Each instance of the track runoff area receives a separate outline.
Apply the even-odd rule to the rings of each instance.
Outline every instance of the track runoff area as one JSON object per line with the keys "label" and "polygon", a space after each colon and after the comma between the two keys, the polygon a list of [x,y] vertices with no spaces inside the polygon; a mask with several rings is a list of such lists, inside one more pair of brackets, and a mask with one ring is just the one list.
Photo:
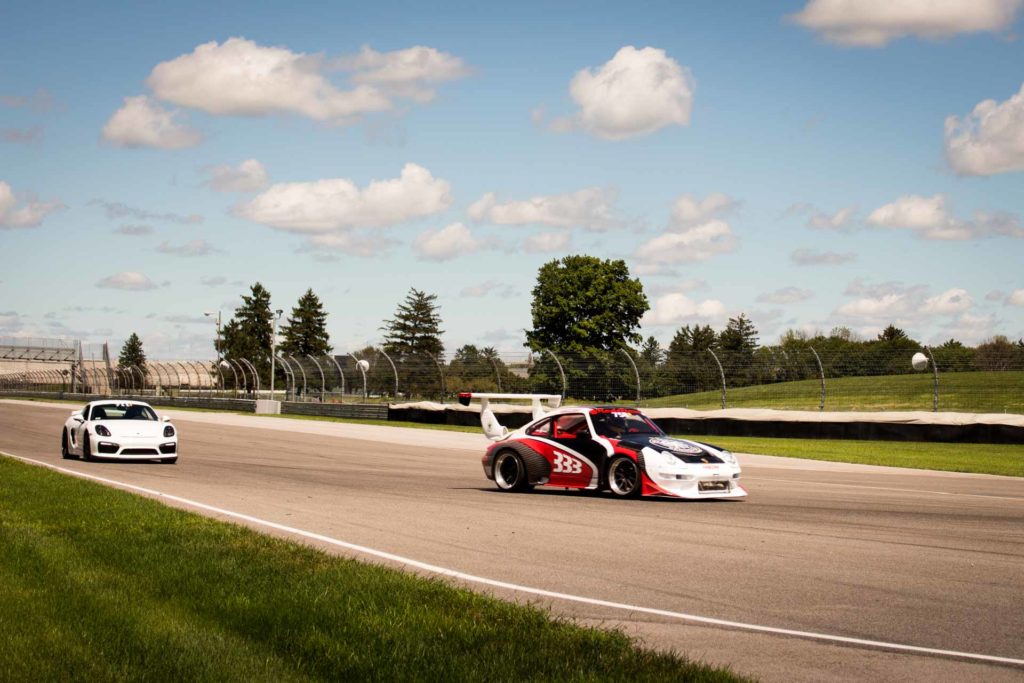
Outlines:
{"label": "track runoff area", "polygon": [[745,502],[630,501],[573,492],[497,493],[479,468],[486,439],[478,435],[208,413],[170,412],[182,435],[182,455],[177,466],[61,461],[56,444],[68,407],[2,401],[0,405],[0,450],[14,457],[338,552],[440,576],[508,598],[541,603],[583,622],[620,626],[653,647],[670,648],[768,681],[876,678],[1020,680],[1024,668],[1024,480],[984,475],[963,475],[740,455],[749,496]]}

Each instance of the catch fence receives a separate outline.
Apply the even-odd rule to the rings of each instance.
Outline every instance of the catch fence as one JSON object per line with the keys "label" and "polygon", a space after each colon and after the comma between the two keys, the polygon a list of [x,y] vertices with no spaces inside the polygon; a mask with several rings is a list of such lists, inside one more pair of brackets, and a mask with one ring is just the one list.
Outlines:
{"label": "catch fence", "polygon": [[[17,371],[0,365],[0,391],[11,393],[28,390],[109,395],[273,398],[301,402],[450,402],[460,391],[561,394],[569,402],[707,409],[742,407],[829,411],[932,410],[971,412],[1024,413],[1024,358],[1014,356],[982,362],[930,348],[871,349],[856,356],[805,344],[760,348],[744,354],[714,348],[674,354],[643,354],[631,349],[571,353],[551,350],[502,352],[465,346],[449,360],[422,354],[400,355],[373,348],[354,353],[313,356],[278,355],[273,359],[228,358],[206,361],[149,361],[143,366],[120,367],[104,361],[84,360],[75,363],[37,362]],[[911,363],[914,354],[923,354],[925,360],[919,371]]]}

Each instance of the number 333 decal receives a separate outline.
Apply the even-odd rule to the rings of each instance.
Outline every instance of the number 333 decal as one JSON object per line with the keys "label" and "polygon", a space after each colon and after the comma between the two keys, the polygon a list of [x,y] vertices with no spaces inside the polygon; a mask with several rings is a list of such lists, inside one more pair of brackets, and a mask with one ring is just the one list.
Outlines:
{"label": "number 333 decal", "polygon": [[556,458],[553,464],[553,473],[579,474],[582,472],[582,463],[578,460],[560,452],[555,452]]}

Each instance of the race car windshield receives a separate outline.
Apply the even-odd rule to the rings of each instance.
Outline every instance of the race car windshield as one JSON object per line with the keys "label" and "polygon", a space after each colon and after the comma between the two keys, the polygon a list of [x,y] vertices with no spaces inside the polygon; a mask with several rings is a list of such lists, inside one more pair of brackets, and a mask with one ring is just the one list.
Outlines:
{"label": "race car windshield", "polygon": [[105,404],[94,407],[92,415],[92,420],[133,420],[158,421],[158,418],[154,411],[148,406],[127,404]]}
{"label": "race car windshield", "polygon": [[597,433],[602,437],[619,439],[631,435],[663,435],[662,431],[648,419],[642,415],[635,413],[615,412],[593,414],[592,418]]}

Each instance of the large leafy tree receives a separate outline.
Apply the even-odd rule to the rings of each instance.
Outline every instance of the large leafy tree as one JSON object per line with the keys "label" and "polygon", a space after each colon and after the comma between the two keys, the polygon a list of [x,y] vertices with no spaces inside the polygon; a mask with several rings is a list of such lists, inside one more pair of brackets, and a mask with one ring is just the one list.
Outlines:
{"label": "large leafy tree", "polygon": [[571,255],[545,264],[539,269],[536,286],[532,289],[533,300],[531,309],[533,329],[526,331],[526,345],[535,350],[546,348],[561,352],[586,353],[595,350],[612,351],[643,340],[638,331],[641,317],[650,308],[640,280],[631,277],[624,260],[606,260],[584,255]]}
{"label": "large leafy tree", "polygon": [[444,347],[441,337],[444,331],[440,329],[441,321],[436,302],[437,295],[411,288],[404,301],[398,305],[394,318],[387,320],[381,329],[384,333],[384,351],[402,356],[415,355],[425,355],[437,359],[443,355]]}
{"label": "large leafy tree", "polygon": [[261,377],[261,382],[269,381],[270,356],[272,347],[273,319],[270,304],[271,296],[261,283],[257,282],[250,287],[250,296],[242,295],[243,304],[235,310],[234,317],[223,326],[218,350],[223,357],[232,360],[246,359],[255,366]]}
{"label": "large leafy tree", "polygon": [[707,351],[716,347],[718,342],[718,337],[713,328],[708,325],[687,325],[677,330],[669,345],[665,359],[665,373],[668,386],[667,391],[674,393],[689,393],[716,388],[718,374],[717,368]]}
{"label": "large leafy tree", "polygon": [[144,375],[148,374],[148,370],[146,366],[147,361],[142,342],[138,335],[133,332],[125,342],[120,352],[118,363],[118,370],[127,370],[130,368],[136,367],[140,369]]}
{"label": "large leafy tree", "polygon": [[300,357],[309,356],[323,356],[331,353],[332,347],[329,343],[329,335],[326,329],[327,314],[323,309],[322,303],[312,289],[308,289],[293,308],[286,325],[281,326],[281,333],[284,338],[278,348],[281,352]]}

